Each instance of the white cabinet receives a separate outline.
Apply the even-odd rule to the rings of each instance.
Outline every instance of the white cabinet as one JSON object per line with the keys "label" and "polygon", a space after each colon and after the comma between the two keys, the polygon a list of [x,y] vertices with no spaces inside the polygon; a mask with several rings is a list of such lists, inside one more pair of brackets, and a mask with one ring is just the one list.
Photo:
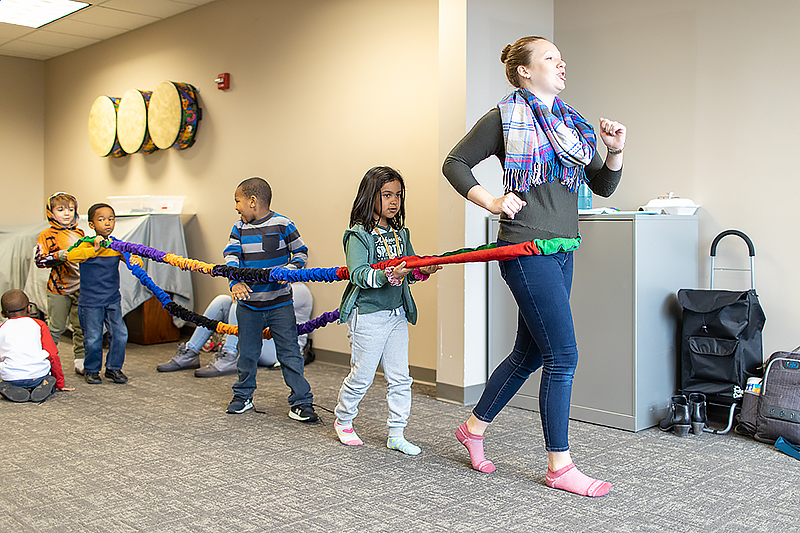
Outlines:
{"label": "white cabinet", "polygon": [[[620,214],[616,215],[581,215],[580,220],[581,245],[574,254],[575,259],[571,303],[578,345],[579,361],[573,386],[570,418],[635,431],[653,426],[666,415],[670,397],[677,389],[680,308],[675,293],[682,288],[696,288],[698,281],[698,216]],[[517,307],[495,264],[489,266],[489,371],[493,370],[511,351],[516,333]],[[528,379],[509,405],[538,410],[539,370]],[[495,241],[498,223],[497,218],[489,218],[489,240]]]}

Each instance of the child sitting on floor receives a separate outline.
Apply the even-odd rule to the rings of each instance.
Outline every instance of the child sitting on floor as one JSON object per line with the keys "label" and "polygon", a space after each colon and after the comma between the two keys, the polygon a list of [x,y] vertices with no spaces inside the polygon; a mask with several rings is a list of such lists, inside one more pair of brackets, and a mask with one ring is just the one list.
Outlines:
{"label": "child sitting on floor", "polygon": [[58,353],[47,325],[40,320],[28,317],[29,299],[23,291],[14,289],[4,293],[0,299],[3,316],[9,319],[0,326],[0,395],[13,402],[43,402],[54,392],[54,388],[61,390],[75,390],[66,387]]}

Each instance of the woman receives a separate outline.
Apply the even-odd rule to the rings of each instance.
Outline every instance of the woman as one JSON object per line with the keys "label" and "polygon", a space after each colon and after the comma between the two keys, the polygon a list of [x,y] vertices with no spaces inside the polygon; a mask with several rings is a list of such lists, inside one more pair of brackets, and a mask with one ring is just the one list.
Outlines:
{"label": "woman", "polygon": [[[503,261],[498,266],[519,307],[518,331],[513,351],[493,372],[471,417],[457,429],[456,436],[468,449],[473,467],[482,472],[491,473],[496,467],[484,457],[482,437],[489,424],[535,370],[543,367],[539,395],[541,417],[548,459],[547,486],[589,496],[607,495],[611,484],[585,476],[574,465],[569,453],[568,426],[572,382],[577,362],[577,348],[569,302],[573,264],[572,252],[579,244],[577,205],[577,188],[585,180],[594,193],[608,197],[620,181],[626,130],[622,124],[601,117],[599,134],[608,152],[604,163],[595,150],[596,137],[590,124],[556,96],[565,88],[565,65],[557,46],[541,37],[525,37],[504,48],[500,59],[505,65],[506,76],[516,90],[482,118],[447,156],[442,171],[456,190],[470,201],[492,213],[501,215],[497,242],[499,246],[535,240],[542,254]],[[505,195],[497,199],[475,181],[471,168],[494,154],[503,163]]]}

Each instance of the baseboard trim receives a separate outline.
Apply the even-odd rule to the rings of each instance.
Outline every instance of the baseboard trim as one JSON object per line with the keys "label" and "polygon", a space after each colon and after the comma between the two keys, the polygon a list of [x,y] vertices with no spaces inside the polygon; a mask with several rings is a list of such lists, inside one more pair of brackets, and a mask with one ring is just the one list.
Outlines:
{"label": "baseboard trim", "polygon": [[436,393],[437,399],[466,406],[475,404],[479,401],[486,384],[481,384],[465,387],[436,382]]}
{"label": "baseboard trim", "polygon": [[[350,354],[329,350],[314,347],[314,351],[316,355],[316,360],[345,367],[350,367]],[[409,369],[411,376],[415,381],[433,384],[436,384],[436,370],[410,365]],[[378,373],[381,373],[379,369]]]}

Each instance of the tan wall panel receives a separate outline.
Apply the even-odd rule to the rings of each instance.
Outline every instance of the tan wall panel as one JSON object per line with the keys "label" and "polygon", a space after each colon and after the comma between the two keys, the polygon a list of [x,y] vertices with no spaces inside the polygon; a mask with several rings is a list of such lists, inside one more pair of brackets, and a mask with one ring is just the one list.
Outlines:
{"label": "tan wall panel", "polygon": [[[796,326],[800,319],[794,296],[800,292],[800,280],[793,268],[800,256],[796,244],[800,236],[795,214],[800,190],[794,154],[797,136],[795,118],[800,114],[797,90],[800,80],[797,52],[800,40],[795,24],[800,18],[800,3],[775,0],[752,2],[741,0],[673,0],[665,2],[560,0],[555,3],[555,41],[567,63],[567,87],[563,97],[596,125],[599,115],[624,121],[629,129],[623,181],[611,200],[596,200],[596,205],[609,205],[633,210],[655,196],[672,191],[703,205],[699,212],[700,288],[708,288],[710,267],[709,246],[713,237],[723,230],[736,227],[751,236],[756,246],[756,287],[768,318],[764,332],[764,353],[797,347]],[[747,268],[749,263],[744,243],[728,236],[719,246],[715,267]],[[715,277],[715,287],[726,289],[750,288],[749,272],[719,272]]]}
{"label": "tan wall panel", "polygon": [[[67,190],[78,196],[83,208],[110,195],[149,194],[186,194],[185,210],[198,213],[185,227],[191,257],[218,263],[236,214],[233,208],[233,192],[239,181],[258,174],[269,181],[274,191],[273,209],[294,219],[309,248],[309,266],[337,266],[345,264],[341,242],[359,179],[371,165],[390,165],[401,171],[408,185],[407,219],[415,247],[420,253],[437,253],[436,208],[439,179],[437,92],[438,56],[438,4],[427,0],[373,2],[368,0],[335,1],[220,0],[194,10],[46,62],[46,187]],[[189,82],[199,89],[203,114],[195,146],[183,151],[169,150],[114,159],[96,157],[88,143],[87,122],[90,105],[100,93],[118,97],[131,88],[152,90],[162,80]],[[414,289],[420,308],[420,321],[411,334],[410,364],[427,368],[436,367],[436,288],[432,283]],[[226,281],[193,274],[198,312],[217,294],[227,290]],[[344,284],[312,284],[316,313],[337,308]],[[330,326],[314,334],[317,347],[349,353],[344,326]],[[231,90],[219,92],[213,80],[220,72],[231,72]]]}
{"label": "tan wall panel", "polygon": [[44,188],[44,107],[43,103],[44,65],[41,61],[0,56],[0,162],[0,181],[4,200],[0,212],[0,225],[22,225],[44,220],[44,203],[46,199]]}

